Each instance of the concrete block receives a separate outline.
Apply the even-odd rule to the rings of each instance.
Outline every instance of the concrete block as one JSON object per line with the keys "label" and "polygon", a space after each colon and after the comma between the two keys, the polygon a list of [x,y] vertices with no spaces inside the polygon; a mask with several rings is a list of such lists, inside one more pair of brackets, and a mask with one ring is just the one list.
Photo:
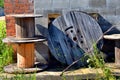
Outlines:
{"label": "concrete block", "polygon": [[115,25],[120,23],[120,16],[110,15],[102,15],[104,18],[112,24]]}
{"label": "concrete block", "polygon": [[35,14],[39,14],[43,15],[44,14],[44,10],[38,9],[35,8],[34,11]]}
{"label": "concrete block", "polygon": [[47,31],[48,27],[48,18],[47,17],[44,17],[40,18],[36,18],[35,21],[35,34],[38,35],[43,35],[45,37],[49,36],[48,35],[48,29]]}
{"label": "concrete block", "polygon": [[83,8],[88,7],[89,3],[89,0],[70,0],[70,4],[71,8],[78,8],[85,7]]}
{"label": "concrete block", "polygon": [[112,8],[116,8],[120,6],[120,0],[106,0],[107,4],[107,7]]}
{"label": "concrete block", "polygon": [[100,8],[106,7],[106,0],[89,0],[89,7],[93,7],[97,8],[101,7]]}
{"label": "concrete block", "polygon": [[61,8],[69,8],[69,0],[53,0],[52,5],[52,6],[54,9]]}
{"label": "concrete block", "polygon": [[35,9],[40,9],[38,10],[45,9],[51,9],[52,7],[52,0],[34,0],[34,5]]}
{"label": "concrete block", "polygon": [[120,7],[118,8],[116,8],[116,15],[120,15]]}
{"label": "concrete block", "polygon": [[115,15],[116,14],[116,10],[113,8],[99,8],[99,13],[105,15]]}
{"label": "concrete block", "polygon": [[98,13],[98,8],[82,8],[81,11],[89,13]]}
{"label": "concrete block", "polygon": [[36,61],[41,63],[42,65],[42,63],[45,64],[49,64],[50,58],[49,53],[49,49],[47,43],[47,41],[43,42],[39,42],[35,43],[35,49]]}

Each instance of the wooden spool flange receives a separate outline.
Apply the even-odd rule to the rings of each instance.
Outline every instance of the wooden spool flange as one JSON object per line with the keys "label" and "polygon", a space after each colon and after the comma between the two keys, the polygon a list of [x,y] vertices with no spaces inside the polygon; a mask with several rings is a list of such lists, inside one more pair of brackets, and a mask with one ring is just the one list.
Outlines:
{"label": "wooden spool flange", "polygon": [[16,27],[15,25],[16,29],[16,37],[19,38],[30,38],[35,36],[35,18],[38,17],[42,17],[42,15],[28,14],[15,14],[11,15],[7,15],[7,16],[11,16],[15,18],[16,22]]}
{"label": "wooden spool flange", "polygon": [[[35,69],[35,65],[34,65],[35,63],[34,56],[35,58],[34,49],[35,42],[41,42],[45,40],[46,39],[40,38],[35,38],[35,26],[34,28],[35,24],[35,17],[42,17],[41,15],[27,14],[16,14],[14,15],[6,15],[9,16],[13,16],[16,20],[16,37],[11,37],[3,39],[3,42],[8,43],[12,43],[17,45],[17,65],[9,65],[4,68],[5,71],[11,73],[20,72],[21,72],[21,68],[23,71],[24,72],[33,72],[42,70],[46,68],[46,66],[41,68],[42,69]],[[15,70],[16,68],[17,70],[17,71]],[[10,72],[9,71],[10,69]]]}
{"label": "wooden spool flange", "polygon": [[45,41],[45,39],[33,38],[28,39],[30,38],[23,38],[19,39],[14,37],[8,37],[2,40],[4,41],[2,42],[16,44],[17,46],[17,64],[11,64],[7,66],[4,67],[4,71],[10,73],[29,73],[34,72],[41,71],[47,68],[47,65],[35,65],[35,61],[34,57],[35,59],[34,48],[35,42],[41,42]]}
{"label": "wooden spool flange", "polygon": [[120,34],[114,34],[110,35],[104,35],[105,40],[106,39],[113,40],[115,41],[115,64],[119,66],[120,66]]}

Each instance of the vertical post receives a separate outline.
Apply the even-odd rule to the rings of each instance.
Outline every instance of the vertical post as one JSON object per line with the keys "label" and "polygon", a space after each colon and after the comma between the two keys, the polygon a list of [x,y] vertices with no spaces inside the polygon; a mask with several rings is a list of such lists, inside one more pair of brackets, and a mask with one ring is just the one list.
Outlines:
{"label": "vertical post", "polygon": [[115,61],[116,65],[119,65],[120,67],[120,40],[116,40],[115,43]]}
{"label": "vertical post", "polygon": [[25,43],[21,44],[16,45],[18,46],[17,49],[18,50],[17,55],[17,66],[20,68],[30,68],[34,66],[34,43]]}

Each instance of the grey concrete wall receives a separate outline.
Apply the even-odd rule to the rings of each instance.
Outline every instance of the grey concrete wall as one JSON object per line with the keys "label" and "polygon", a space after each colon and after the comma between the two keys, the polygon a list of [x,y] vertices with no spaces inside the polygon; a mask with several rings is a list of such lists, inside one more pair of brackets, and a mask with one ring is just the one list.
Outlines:
{"label": "grey concrete wall", "polygon": [[[63,9],[64,10],[79,10],[91,13],[93,12],[94,14],[94,12],[99,13],[106,19],[113,24],[117,24],[120,23],[120,1],[118,0],[34,0],[34,13],[37,14],[42,14],[46,17],[45,21],[46,20],[45,22],[47,23],[47,14],[50,13],[61,13]],[[44,21],[39,21],[42,22]]]}

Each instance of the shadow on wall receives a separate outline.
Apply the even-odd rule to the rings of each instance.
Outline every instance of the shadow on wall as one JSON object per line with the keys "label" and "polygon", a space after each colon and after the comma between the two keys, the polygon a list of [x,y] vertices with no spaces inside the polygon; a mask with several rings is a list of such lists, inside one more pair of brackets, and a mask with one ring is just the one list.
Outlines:
{"label": "shadow on wall", "polygon": [[48,37],[48,29],[45,27],[39,24],[36,24],[36,26],[37,30],[41,33],[40,34],[46,38]]}
{"label": "shadow on wall", "polygon": [[[35,49],[36,61],[39,61],[40,63],[49,64],[49,58],[50,58],[48,46],[46,41],[44,42],[37,42],[35,45]],[[37,30],[42,34],[40,35],[35,35],[35,36],[43,38],[45,38],[47,39],[48,28],[47,30],[44,26],[37,24],[36,25]],[[46,34],[45,35],[45,33],[46,33]],[[42,36],[41,37],[41,35],[42,35]]]}
{"label": "shadow on wall", "polygon": [[[113,25],[106,20],[99,14],[98,15],[98,21],[97,21],[101,28],[103,32],[103,33],[107,31],[107,30],[113,26],[115,25]],[[110,40],[108,40],[104,39],[104,42],[103,51],[107,53],[108,52],[114,52],[114,47],[115,45],[114,41]],[[120,30],[119,30],[115,27],[118,27],[117,26],[113,27],[110,31],[105,34],[109,34],[107,35],[111,34],[120,34]]]}
{"label": "shadow on wall", "polygon": [[[36,57],[37,61],[41,62],[42,63],[47,63],[51,66],[48,67],[52,67],[56,65],[57,63],[57,65],[61,65],[61,63],[57,61],[54,57],[55,56],[52,56],[48,47],[48,43],[47,42],[45,43],[36,43],[36,50],[35,54],[36,52]],[[39,24],[36,24],[36,27],[37,29],[40,33],[42,35],[48,40],[48,29],[43,26]]]}

